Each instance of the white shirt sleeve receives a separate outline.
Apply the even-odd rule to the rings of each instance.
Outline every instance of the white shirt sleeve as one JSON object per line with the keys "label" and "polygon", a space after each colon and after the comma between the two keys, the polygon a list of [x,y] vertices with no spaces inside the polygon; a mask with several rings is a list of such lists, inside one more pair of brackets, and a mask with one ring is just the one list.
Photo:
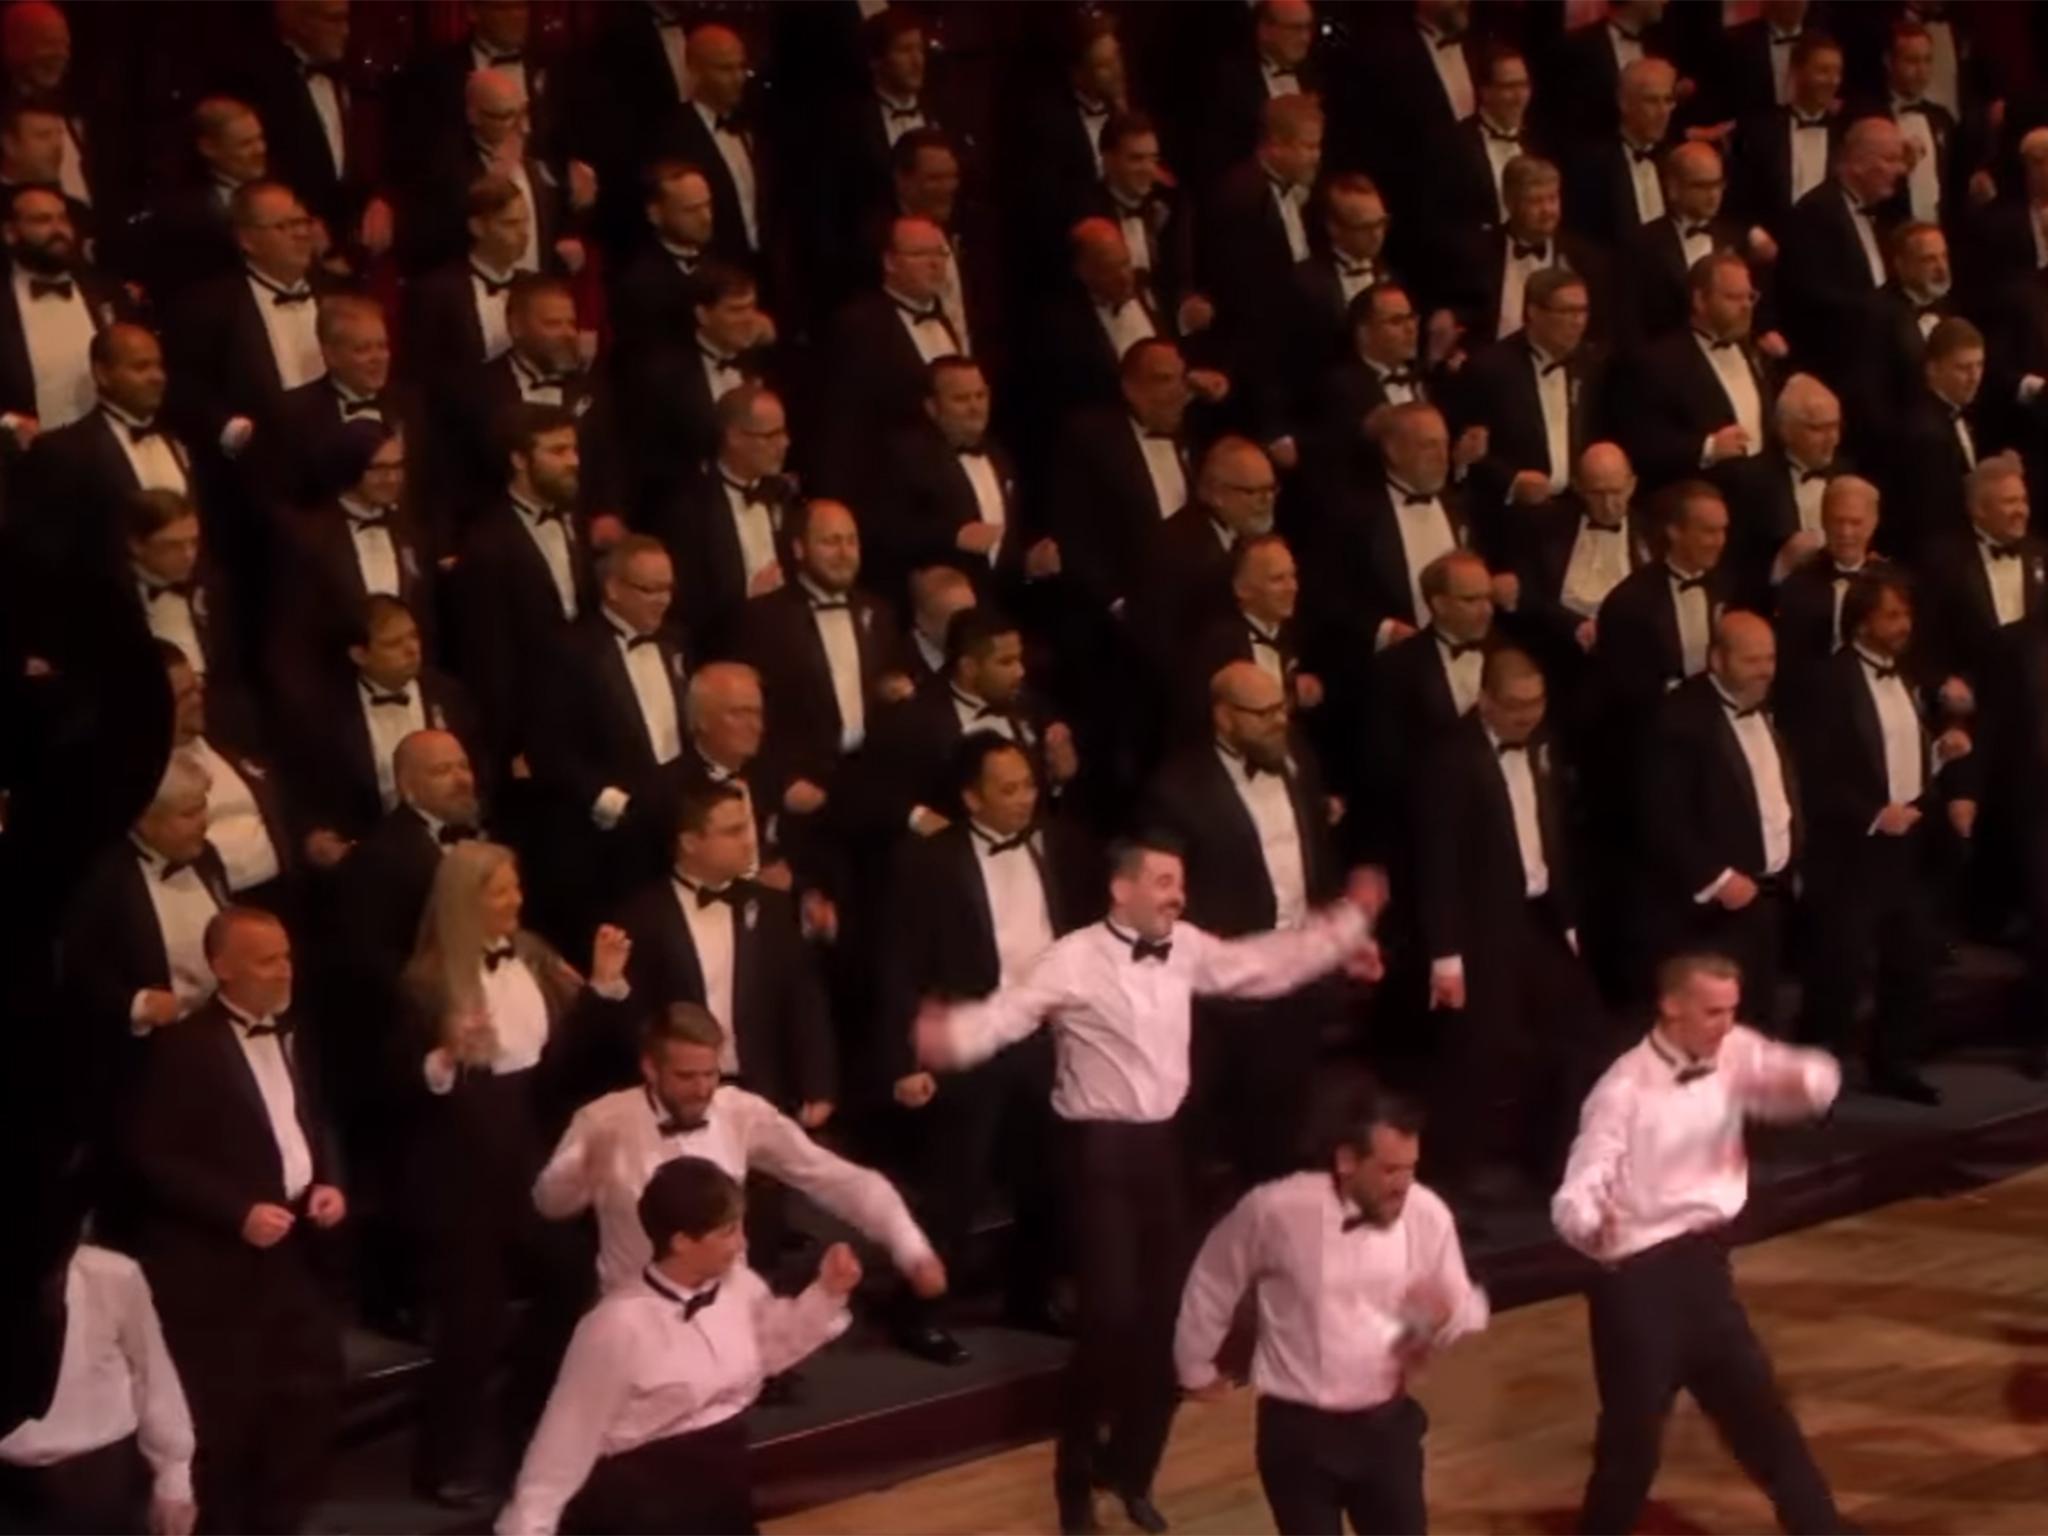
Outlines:
{"label": "white shirt sleeve", "polygon": [[1609,1078],[1596,1087],[1583,1108],[1579,1131],[1572,1145],[1565,1175],[1552,1200],[1551,1213],[1554,1227],[1570,1246],[1598,1259],[1597,1238],[1612,1209],[1614,1190],[1626,1151],[1632,1100],[1618,1078]]}
{"label": "white shirt sleeve", "polygon": [[1177,927],[1173,942],[1191,941],[1195,951],[1190,986],[1195,994],[1244,998],[1270,998],[1284,995],[1337,968],[1370,936],[1370,924],[1362,910],[1344,901],[1313,915],[1302,929],[1276,931],[1225,941],[1194,928]]}
{"label": "white shirt sleeve", "polygon": [[762,1284],[753,1302],[753,1320],[761,1367],[765,1377],[781,1374],[840,1335],[850,1324],[851,1316],[843,1298],[836,1297],[815,1282],[795,1298],[776,1297]]}
{"label": "white shirt sleeve", "polygon": [[887,1248],[899,1269],[907,1270],[933,1256],[933,1249],[898,1190],[877,1171],[854,1164],[819,1145],[791,1119],[764,1103],[746,1115],[742,1134],[749,1168],[757,1167],[806,1195],[833,1215]]}
{"label": "white shirt sleeve", "polygon": [[1206,1387],[1219,1376],[1215,1361],[1232,1323],[1240,1299],[1253,1280],[1258,1258],[1259,1197],[1256,1189],[1244,1197],[1207,1235],[1185,1284],[1174,1340],[1175,1371],[1181,1387],[1192,1391]]}
{"label": "white shirt sleeve", "polygon": [[1783,1045],[1756,1035],[1734,1065],[1731,1092],[1747,1115],[1764,1120],[1799,1120],[1825,1114],[1839,1092],[1841,1079],[1840,1063],[1825,1051]]}
{"label": "white shirt sleeve", "polygon": [[1435,1251],[1421,1279],[1421,1291],[1433,1308],[1441,1308],[1442,1319],[1429,1341],[1431,1348],[1441,1348],[1464,1336],[1485,1330],[1491,1314],[1486,1292],[1471,1281],[1453,1221],[1445,1222]]}
{"label": "white shirt sleeve", "polygon": [[1039,957],[1025,978],[978,1001],[957,1005],[947,1011],[947,1033],[956,1066],[968,1067],[989,1059],[1006,1047],[1028,1037],[1068,1000],[1066,946],[1058,943]]}
{"label": "white shirt sleeve", "polygon": [[194,1429],[182,1384],[168,1352],[146,1278],[138,1266],[124,1276],[116,1330],[132,1376],[139,1448],[153,1470],[155,1498],[183,1504],[192,1500],[191,1465],[195,1448]]}
{"label": "white shirt sleeve", "polygon": [[546,1165],[535,1180],[532,1196],[536,1208],[542,1216],[558,1220],[570,1218],[589,1208],[595,1199],[591,1174],[593,1146],[592,1118],[587,1107],[574,1116]]}
{"label": "white shirt sleeve", "polygon": [[629,1389],[634,1346],[629,1316],[602,1307],[586,1315],[575,1332],[539,1425],[527,1449],[511,1500],[500,1514],[495,1528],[500,1536],[553,1536],[563,1510],[583,1485],[601,1453],[605,1435]]}

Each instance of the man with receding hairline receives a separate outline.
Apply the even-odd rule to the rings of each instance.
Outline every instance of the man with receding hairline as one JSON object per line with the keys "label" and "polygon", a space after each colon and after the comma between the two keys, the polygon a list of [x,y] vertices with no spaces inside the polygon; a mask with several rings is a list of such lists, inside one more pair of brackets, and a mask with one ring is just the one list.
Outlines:
{"label": "man with receding hairline", "polygon": [[1787,221],[1783,238],[1782,290],[1788,334],[1824,378],[1841,388],[1864,357],[1875,297],[1887,279],[1883,245],[1899,215],[1892,200],[1906,172],[1906,153],[1898,125],[1886,118],[1864,118],[1851,125],[1843,136],[1831,177],[1797,200]]}

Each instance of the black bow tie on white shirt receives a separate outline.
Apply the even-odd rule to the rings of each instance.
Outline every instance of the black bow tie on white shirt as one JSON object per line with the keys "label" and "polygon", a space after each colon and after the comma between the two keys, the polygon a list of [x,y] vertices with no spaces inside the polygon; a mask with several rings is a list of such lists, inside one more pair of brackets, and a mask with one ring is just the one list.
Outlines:
{"label": "black bow tie on white shirt", "polygon": [[1568,363],[1564,358],[1558,358],[1543,364],[1539,370],[1539,378],[1546,378],[1552,374],[1565,371]]}
{"label": "black bow tie on white shirt", "polygon": [[714,1303],[719,1298],[720,1286],[716,1282],[696,1295],[684,1299],[682,1307],[682,1317],[685,1322],[693,1321],[697,1314]]}
{"label": "black bow tie on white shirt", "polygon": [[1254,626],[1248,625],[1247,630],[1251,643],[1254,647],[1264,646],[1278,653],[1282,650],[1277,639],[1267,634]]}
{"label": "black bow tie on white shirt", "polygon": [[715,888],[685,881],[684,885],[693,891],[697,907],[703,909],[720,902],[730,905],[736,905],[737,895],[735,888],[731,883]]}
{"label": "black bow tie on white shirt", "polygon": [[920,324],[933,321],[940,321],[944,319],[940,306],[935,300],[919,305],[892,296],[892,301],[902,313],[912,318],[913,322]]}
{"label": "black bow tie on white shirt", "polygon": [[386,707],[409,708],[411,703],[410,690],[403,689],[393,692],[383,692],[365,684],[367,702],[374,707]]}
{"label": "black bow tie on white shirt", "polygon": [[1437,499],[1434,495],[1418,492],[1403,492],[1401,504],[1407,506],[1429,505]]}
{"label": "black bow tie on white shirt", "polygon": [[1879,681],[1898,678],[1899,666],[1872,659],[1859,650],[1856,653],[1873,678]]}
{"label": "black bow tie on white shirt", "polygon": [[1550,249],[1549,241],[1536,244],[1526,244],[1516,241],[1511,241],[1511,253],[1516,260],[1533,260],[1548,261]]}
{"label": "black bow tie on white shirt", "polygon": [[1163,963],[1169,959],[1172,947],[1171,940],[1151,941],[1138,936],[1131,940],[1131,952],[1134,963],[1155,959]]}
{"label": "black bow tie on white shirt", "polygon": [[1368,1214],[1362,1213],[1348,1214],[1342,1220],[1340,1229],[1342,1233],[1348,1234],[1357,1230],[1362,1227],[1373,1225],[1372,1219]]}
{"label": "black bow tie on white shirt", "polygon": [[441,827],[436,835],[438,843],[444,846],[451,846],[462,841],[473,840],[479,836],[475,828],[451,823]]}
{"label": "black bow tie on white shirt", "polygon": [[75,295],[75,284],[70,278],[42,279],[32,277],[27,281],[30,300],[53,297],[68,301]]}
{"label": "black bow tie on white shirt", "polygon": [[808,597],[811,612],[850,611],[850,600],[844,597],[832,598]]}
{"label": "black bow tie on white shirt", "polygon": [[[691,1134],[704,1128],[708,1121],[702,1118],[691,1121],[685,1121],[672,1116],[664,1116],[657,1121],[656,1129],[658,1135],[664,1138]],[[686,1311],[686,1321],[690,1314]]]}
{"label": "black bow tie on white shirt", "polygon": [[360,415],[382,416],[382,406],[375,397],[349,398],[345,396],[337,396],[343,418],[351,418]]}
{"label": "black bow tie on white shirt", "polygon": [[621,633],[620,638],[621,643],[629,654],[636,649],[645,646],[658,646],[658,637],[653,634],[639,634],[629,635]]}
{"label": "black bow tie on white shirt", "polygon": [[1502,741],[1496,744],[1497,755],[1503,757],[1510,753],[1521,752],[1526,754],[1528,745],[1526,741],[1518,741],[1514,742]]}
{"label": "black bow tie on white shirt", "polygon": [[505,941],[486,948],[483,957],[483,963],[487,972],[494,972],[503,964],[514,958],[514,947],[511,942]]}
{"label": "black bow tie on white shirt", "polygon": [[292,288],[282,287],[252,272],[256,284],[270,293],[270,302],[277,307],[291,307],[303,304],[311,304],[315,297],[310,287],[303,284]]}
{"label": "black bow tie on white shirt", "polygon": [[1793,111],[1791,115],[1792,122],[1798,128],[1803,130],[1812,129],[1825,129],[1828,125],[1828,119],[1825,114],[1817,115],[1810,117]]}
{"label": "black bow tie on white shirt", "polygon": [[390,508],[382,508],[368,514],[347,513],[348,519],[352,531],[363,531],[389,527],[393,519],[393,514]]}
{"label": "black bow tie on white shirt", "polygon": [[1718,339],[1701,332],[1695,332],[1699,339],[1710,351],[1716,351],[1736,349],[1739,343],[1734,339]]}
{"label": "black bow tie on white shirt", "polygon": [[1335,266],[1340,275],[1347,277],[1361,277],[1376,278],[1378,273],[1377,263],[1369,259],[1355,260],[1339,255],[1335,257]]}
{"label": "black bow tie on white shirt", "polygon": [[138,445],[152,437],[164,437],[165,433],[162,427],[153,421],[142,423],[122,423],[126,428],[130,442]]}
{"label": "black bow tie on white shirt", "polygon": [[1705,590],[1708,584],[1708,575],[1704,573],[1689,577],[1683,576],[1675,571],[1668,571],[1669,578],[1675,591],[1681,595],[1692,590]]}
{"label": "black bow tie on white shirt", "polygon": [[1743,705],[1725,695],[1720,697],[1722,704],[1732,718],[1738,720],[1758,716],[1764,712],[1762,703],[1751,705]]}
{"label": "black bow tie on white shirt", "polygon": [[1817,481],[1825,483],[1830,477],[1827,469],[1825,467],[1818,469],[1806,469],[1798,471],[1798,480],[1801,485],[1809,484]]}
{"label": "black bow tie on white shirt", "polygon": [[1654,147],[1646,149],[1638,148],[1624,142],[1624,146],[1634,164],[1643,164],[1654,163],[1659,151]]}
{"label": "black bow tie on white shirt", "polygon": [[1412,368],[1402,368],[1385,373],[1382,382],[1384,386],[1398,386],[1414,388],[1418,381],[1416,371]]}
{"label": "black bow tie on white shirt", "polygon": [[700,345],[698,349],[703,357],[717,369],[723,371],[738,371],[738,360],[734,357],[723,355]]}
{"label": "black bow tie on white shirt", "polygon": [[493,277],[480,268],[472,264],[470,269],[474,280],[482,285],[486,298],[493,298],[508,291],[513,284],[513,278],[498,279]]}
{"label": "black bow tie on white shirt", "polygon": [[1681,226],[1682,239],[1706,238],[1711,236],[1712,232],[1711,225],[1706,223],[1698,223]]}
{"label": "black bow tie on white shirt", "polygon": [[1480,127],[1484,136],[1494,142],[1520,147],[1524,137],[1519,131],[1509,132],[1498,130],[1481,118]]}
{"label": "black bow tie on white shirt", "polygon": [[1714,1063],[1694,1061],[1680,1066],[1675,1073],[1675,1080],[1678,1085],[1684,1086],[1714,1074],[1715,1070]]}
{"label": "black bow tie on white shirt", "polygon": [[1029,851],[1031,834],[1028,830],[1007,838],[998,839],[990,838],[980,832],[977,827],[976,835],[981,841],[985,852],[991,857],[1011,851],[1022,850]]}
{"label": "black bow tie on white shirt", "polygon": [[1990,540],[1979,540],[1986,558],[1997,560],[2021,558],[2022,551],[2017,544],[1998,543]]}
{"label": "black bow tie on white shirt", "polygon": [[1440,646],[1451,660],[1461,659],[1465,656],[1481,653],[1484,649],[1484,641],[1457,642],[1437,632],[1436,637]]}
{"label": "black bow tie on white shirt", "polygon": [[152,602],[168,596],[174,595],[184,599],[189,603],[195,594],[196,586],[190,579],[185,581],[171,582],[151,587],[148,592],[148,598]]}
{"label": "black bow tie on white shirt", "polygon": [[914,104],[909,107],[900,107],[884,98],[878,98],[889,122],[920,122],[923,116],[921,107]]}
{"label": "black bow tie on white shirt", "polygon": [[267,1037],[280,1037],[284,1032],[283,1027],[275,1021],[260,1021],[244,1022],[238,1018],[236,1022],[243,1036],[248,1039],[255,1039]]}
{"label": "black bow tie on white shirt", "polygon": [[184,871],[196,868],[196,863],[192,860],[166,860],[159,874],[159,882],[168,882]]}
{"label": "black bow tie on white shirt", "polygon": [[954,450],[957,457],[970,458],[980,458],[985,459],[989,457],[989,452],[985,442],[979,442],[969,445],[957,445]]}

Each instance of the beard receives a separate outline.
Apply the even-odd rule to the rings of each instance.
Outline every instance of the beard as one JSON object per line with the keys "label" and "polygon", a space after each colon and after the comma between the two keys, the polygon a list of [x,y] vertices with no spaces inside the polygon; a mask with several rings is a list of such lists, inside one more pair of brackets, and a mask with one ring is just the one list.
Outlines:
{"label": "beard", "polygon": [[16,263],[32,273],[45,276],[70,273],[75,253],[75,247],[53,243],[34,244],[23,242],[11,247],[10,254]]}

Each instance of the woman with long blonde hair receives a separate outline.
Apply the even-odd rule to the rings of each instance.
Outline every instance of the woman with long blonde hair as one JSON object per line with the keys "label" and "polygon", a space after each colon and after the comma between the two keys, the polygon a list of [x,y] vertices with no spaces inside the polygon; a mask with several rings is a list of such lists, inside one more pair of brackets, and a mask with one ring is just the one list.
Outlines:
{"label": "woman with long blonde hair", "polygon": [[591,1065],[616,1056],[629,1037],[625,967],[631,940],[614,926],[597,929],[588,982],[542,939],[520,926],[523,896],[516,857],[504,846],[475,840],[450,847],[439,866],[402,988],[411,1019],[403,1070],[424,1097],[412,1184],[422,1215],[433,1362],[414,1476],[423,1494],[466,1508],[486,1499],[503,1465],[485,1463],[489,1443],[481,1433],[488,1384],[508,1337],[515,1279],[525,1278],[530,1302],[513,1346],[507,1446],[521,1444],[584,1299],[591,1266],[575,1231],[541,1220],[530,1201],[531,1184],[576,1094],[594,1087]]}

